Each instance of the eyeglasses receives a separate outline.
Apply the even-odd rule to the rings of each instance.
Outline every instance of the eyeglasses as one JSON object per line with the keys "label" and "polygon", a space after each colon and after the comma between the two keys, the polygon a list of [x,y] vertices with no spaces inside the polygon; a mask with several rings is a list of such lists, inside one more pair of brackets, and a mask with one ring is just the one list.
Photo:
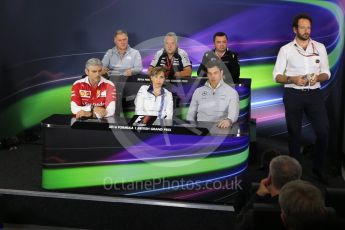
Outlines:
{"label": "eyeglasses", "polygon": [[295,44],[294,45],[299,54],[305,57],[319,56],[319,52],[318,51],[313,43],[311,43],[313,50],[313,52],[308,54],[306,54],[305,50],[304,50]]}

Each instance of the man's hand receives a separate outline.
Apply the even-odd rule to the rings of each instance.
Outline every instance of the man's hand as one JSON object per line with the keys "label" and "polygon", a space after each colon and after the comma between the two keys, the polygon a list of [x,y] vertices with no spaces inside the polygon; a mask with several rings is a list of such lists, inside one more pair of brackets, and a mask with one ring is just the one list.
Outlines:
{"label": "man's hand", "polygon": [[132,69],[127,69],[126,71],[125,69],[124,76],[126,76],[127,77],[132,76]]}
{"label": "man's hand", "polygon": [[90,117],[93,115],[91,114],[93,113],[82,110],[79,110],[81,111],[77,112],[76,117],[78,119],[84,117]]}
{"label": "man's hand", "polygon": [[260,183],[258,190],[256,192],[257,195],[260,196],[264,196],[270,194],[270,190],[269,186],[270,188],[269,178],[265,178],[261,180]]}
{"label": "man's hand", "polygon": [[104,75],[108,73],[109,69],[105,67],[102,67],[101,75]]}
{"label": "man's hand", "polygon": [[94,107],[93,112],[97,118],[102,118],[106,116],[107,114],[107,112],[105,108],[103,107]]}
{"label": "man's hand", "polygon": [[182,77],[181,72],[178,71],[174,73],[175,77]]}
{"label": "man's hand", "polygon": [[316,84],[316,82],[318,82],[319,81],[318,76],[319,75],[314,74],[310,79],[310,85],[312,86]]}
{"label": "man's hand", "polygon": [[232,125],[232,121],[230,119],[226,118],[227,119],[224,119],[220,121],[219,122],[217,125],[218,128],[228,128]]}
{"label": "man's hand", "polygon": [[303,76],[299,76],[295,77],[292,77],[290,78],[292,82],[293,83],[298,86],[305,86],[308,82],[308,80]]}

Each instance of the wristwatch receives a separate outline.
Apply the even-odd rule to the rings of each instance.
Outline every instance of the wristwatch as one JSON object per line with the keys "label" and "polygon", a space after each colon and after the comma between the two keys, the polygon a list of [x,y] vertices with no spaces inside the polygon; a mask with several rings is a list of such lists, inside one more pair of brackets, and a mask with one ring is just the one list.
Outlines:
{"label": "wristwatch", "polygon": [[224,118],[224,120],[229,120],[232,124],[232,120],[231,119],[227,117],[228,118]]}
{"label": "wristwatch", "polygon": [[288,77],[287,75],[287,84],[291,84],[292,82],[291,77]]}

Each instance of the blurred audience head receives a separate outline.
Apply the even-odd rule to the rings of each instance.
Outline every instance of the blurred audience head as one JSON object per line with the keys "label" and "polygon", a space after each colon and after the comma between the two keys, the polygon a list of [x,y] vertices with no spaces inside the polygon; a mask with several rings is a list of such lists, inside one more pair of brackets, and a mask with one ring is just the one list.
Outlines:
{"label": "blurred audience head", "polygon": [[291,181],[300,179],[302,175],[302,168],[300,164],[296,159],[286,155],[281,155],[272,159],[269,166],[269,177],[271,180],[271,182],[275,188],[279,190],[280,189],[287,183]]}
{"label": "blurred audience head", "polygon": [[311,226],[319,221],[320,224],[325,223],[330,220],[330,213],[325,207],[324,199],[320,190],[316,187],[310,183],[302,180],[297,180],[286,183],[281,189],[279,196],[279,202],[281,209],[281,217],[287,229],[309,229],[305,226]]}

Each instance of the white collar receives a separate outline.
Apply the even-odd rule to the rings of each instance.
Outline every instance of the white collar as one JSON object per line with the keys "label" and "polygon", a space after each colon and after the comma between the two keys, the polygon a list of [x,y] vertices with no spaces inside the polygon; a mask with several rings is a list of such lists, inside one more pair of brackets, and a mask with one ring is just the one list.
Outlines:
{"label": "white collar", "polygon": [[[85,78],[84,82],[90,85],[91,87],[90,81],[89,83],[89,78],[88,74]],[[104,82],[104,78],[102,76],[101,78],[97,85],[98,86],[102,83]]]}
{"label": "white collar", "polygon": [[213,88],[210,84],[208,80],[206,81],[205,85],[210,88],[214,90],[218,88],[224,83],[223,79],[221,79],[217,85],[216,88]]}

